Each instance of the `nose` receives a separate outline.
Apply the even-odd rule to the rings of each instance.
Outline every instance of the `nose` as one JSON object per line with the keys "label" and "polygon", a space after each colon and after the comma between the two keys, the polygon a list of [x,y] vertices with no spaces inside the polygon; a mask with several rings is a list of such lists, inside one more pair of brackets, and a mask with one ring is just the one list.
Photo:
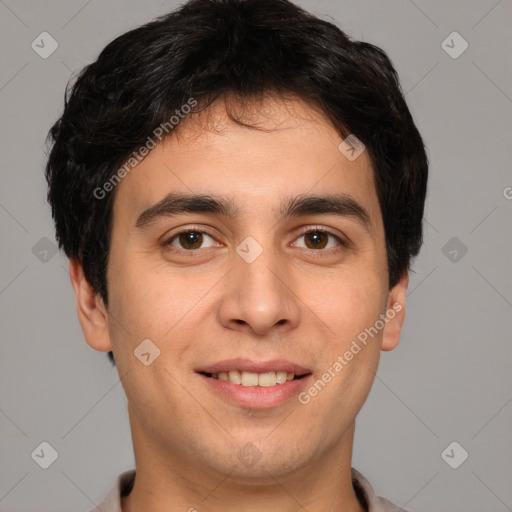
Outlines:
{"label": "nose", "polygon": [[290,270],[286,266],[286,261],[277,259],[273,250],[266,249],[251,263],[236,254],[234,258],[234,266],[228,277],[228,282],[221,297],[218,312],[221,324],[226,328],[260,336],[268,336],[274,333],[280,334],[297,327],[300,319],[299,298],[293,293],[293,282]]}

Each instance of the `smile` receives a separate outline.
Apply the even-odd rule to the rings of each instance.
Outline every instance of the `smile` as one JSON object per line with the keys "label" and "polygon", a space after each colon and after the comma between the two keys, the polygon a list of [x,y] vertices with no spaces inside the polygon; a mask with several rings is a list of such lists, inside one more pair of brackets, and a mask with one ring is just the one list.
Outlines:
{"label": "smile", "polygon": [[249,387],[270,387],[284,384],[288,381],[304,377],[304,375],[296,376],[293,372],[279,371],[273,371],[260,373],[245,371],[232,370],[230,371],[224,371],[216,373],[212,373],[202,372],[203,375],[222,381],[228,381],[234,384]]}
{"label": "smile", "polygon": [[312,371],[299,364],[283,359],[275,359],[262,362],[244,358],[235,358],[211,363],[195,369],[196,374],[200,377],[208,390],[216,397],[232,405],[246,409],[259,410],[276,408],[283,405],[295,397],[308,386],[313,377]]}

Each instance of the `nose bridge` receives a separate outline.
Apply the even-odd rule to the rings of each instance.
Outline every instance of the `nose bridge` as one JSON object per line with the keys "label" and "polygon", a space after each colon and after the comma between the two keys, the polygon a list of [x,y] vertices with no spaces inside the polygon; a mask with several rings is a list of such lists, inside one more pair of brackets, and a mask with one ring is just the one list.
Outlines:
{"label": "nose bridge", "polygon": [[[240,276],[239,289],[239,295],[253,301],[254,306],[261,308],[264,306],[269,310],[271,306],[275,306],[274,302],[282,293],[282,283],[278,278],[279,268],[279,264],[276,253],[269,238],[270,237],[266,237],[264,247],[253,239],[245,240],[237,249],[239,258],[236,264],[236,272]],[[284,273],[284,268],[280,270]]]}
{"label": "nose bridge", "polygon": [[[258,294],[267,295],[267,301],[273,296],[278,295],[282,292],[281,288],[282,282],[278,277],[280,269],[275,252],[269,243],[264,249],[262,246],[261,253],[253,260],[249,261],[241,257],[236,266],[238,271],[241,278],[240,287],[255,299]],[[253,248],[249,251],[254,251],[257,249]],[[283,267],[280,272],[284,272]]]}
{"label": "nose bridge", "polygon": [[225,326],[249,328],[259,334],[265,334],[276,325],[289,324],[294,327],[298,320],[298,308],[294,296],[286,282],[288,274],[284,261],[274,249],[272,245],[271,237],[267,235],[260,236],[261,244],[254,238],[248,236],[237,248],[233,263],[234,267],[231,276],[231,284],[222,300],[221,313],[221,320]]}

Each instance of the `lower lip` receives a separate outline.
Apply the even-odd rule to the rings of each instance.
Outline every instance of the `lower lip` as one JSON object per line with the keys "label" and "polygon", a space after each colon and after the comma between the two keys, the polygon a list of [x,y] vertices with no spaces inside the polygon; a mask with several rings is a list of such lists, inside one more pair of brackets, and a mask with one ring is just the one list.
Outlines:
{"label": "lower lip", "polygon": [[308,375],[299,379],[289,380],[282,384],[276,384],[275,386],[265,387],[254,386],[250,387],[240,385],[199,374],[199,375],[213,391],[229,402],[236,404],[238,406],[249,409],[267,409],[280,406],[294,396],[298,395],[302,389],[306,387],[312,375]]}

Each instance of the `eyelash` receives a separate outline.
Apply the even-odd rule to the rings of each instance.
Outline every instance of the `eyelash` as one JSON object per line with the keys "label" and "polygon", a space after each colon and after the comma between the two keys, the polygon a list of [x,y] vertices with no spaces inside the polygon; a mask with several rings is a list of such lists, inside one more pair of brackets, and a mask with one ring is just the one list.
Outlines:
{"label": "eyelash", "polygon": [[[205,234],[215,240],[215,237],[207,231],[197,228],[191,227],[178,232],[174,234],[163,243],[163,246],[167,248],[170,247],[172,251],[180,252],[192,255],[193,253],[201,251],[201,249],[190,249],[192,250],[178,248],[171,246],[172,242],[182,234],[193,232],[196,233]],[[311,233],[320,233],[329,235],[337,241],[342,248],[349,248],[349,242],[343,239],[331,231],[324,228],[316,227],[312,226],[307,228],[298,235],[298,238]],[[314,253],[331,254],[342,250],[338,247],[334,248],[326,249],[312,249],[304,248]]]}

